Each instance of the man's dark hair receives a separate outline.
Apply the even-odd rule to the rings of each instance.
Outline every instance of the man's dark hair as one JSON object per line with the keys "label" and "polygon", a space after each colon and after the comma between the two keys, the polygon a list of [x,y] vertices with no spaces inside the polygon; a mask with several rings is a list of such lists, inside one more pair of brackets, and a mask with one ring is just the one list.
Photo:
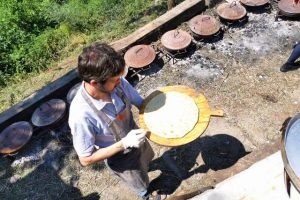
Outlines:
{"label": "man's dark hair", "polygon": [[101,84],[104,84],[108,78],[119,75],[123,71],[125,66],[125,62],[123,57],[119,54],[110,46],[104,43],[94,43],[88,47],[84,48],[82,53],[78,58],[78,73],[81,79],[89,83],[91,80],[95,80]]}

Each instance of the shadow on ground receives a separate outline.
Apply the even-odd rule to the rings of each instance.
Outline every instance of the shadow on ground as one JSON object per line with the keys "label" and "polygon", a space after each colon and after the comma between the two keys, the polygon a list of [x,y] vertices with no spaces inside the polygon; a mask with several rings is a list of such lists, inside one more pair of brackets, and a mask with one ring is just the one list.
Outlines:
{"label": "shadow on ground", "polygon": [[[29,199],[33,200],[74,199],[93,200],[100,199],[99,193],[92,193],[86,196],[82,195],[79,189],[75,187],[76,180],[78,180],[78,175],[76,170],[72,170],[72,165],[68,170],[63,181],[61,177],[63,168],[67,166],[70,159],[72,159],[70,153],[73,147],[71,141],[66,136],[68,133],[58,131],[65,136],[60,135],[57,141],[57,135],[46,134],[46,136],[40,135],[36,135],[26,147],[26,148],[14,156],[4,156],[0,157],[0,199]],[[39,159],[26,162],[17,159],[20,157],[24,158],[35,157],[31,150],[35,148],[37,143],[42,145],[38,152]],[[98,167],[93,165],[92,170],[102,170]],[[17,160],[19,164],[14,164]],[[78,161],[76,164],[79,165]]]}
{"label": "shadow on ground", "polygon": [[[242,143],[234,137],[226,134],[218,134],[220,135],[208,136],[200,138],[189,144],[166,151],[163,155],[152,162],[150,166],[150,171],[157,170],[161,170],[160,176],[153,180],[150,185],[153,190],[160,190],[167,194],[171,194],[178,188],[182,181],[198,173],[205,173],[210,169],[215,171],[225,169],[233,165],[241,158],[249,153],[245,151],[245,149]],[[197,162],[197,158],[200,153],[205,164],[199,166]]]}

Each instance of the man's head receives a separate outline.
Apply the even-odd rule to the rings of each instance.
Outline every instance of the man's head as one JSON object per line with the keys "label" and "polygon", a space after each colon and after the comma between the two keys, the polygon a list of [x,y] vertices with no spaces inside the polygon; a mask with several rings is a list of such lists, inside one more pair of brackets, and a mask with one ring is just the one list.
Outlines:
{"label": "man's head", "polygon": [[[107,90],[104,88],[107,85],[113,87],[112,83],[118,84],[119,80],[119,76],[121,76],[123,72],[125,67],[125,63],[124,58],[120,55],[112,48],[108,45],[103,43],[95,43],[90,46],[85,48],[81,54],[78,59],[78,73],[81,79],[88,83],[93,85],[97,83],[101,89]],[[110,90],[110,88],[107,89]]]}

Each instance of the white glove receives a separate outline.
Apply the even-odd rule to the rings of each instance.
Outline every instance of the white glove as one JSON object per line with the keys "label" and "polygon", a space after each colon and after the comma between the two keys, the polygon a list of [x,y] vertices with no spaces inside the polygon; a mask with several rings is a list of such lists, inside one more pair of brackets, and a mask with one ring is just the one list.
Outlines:
{"label": "white glove", "polygon": [[125,137],[121,139],[124,149],[131,148],[129,147],[139,148],[142,143],[144,143],[146,134],[147,132],[143,129],[134,129],[130,131]]}

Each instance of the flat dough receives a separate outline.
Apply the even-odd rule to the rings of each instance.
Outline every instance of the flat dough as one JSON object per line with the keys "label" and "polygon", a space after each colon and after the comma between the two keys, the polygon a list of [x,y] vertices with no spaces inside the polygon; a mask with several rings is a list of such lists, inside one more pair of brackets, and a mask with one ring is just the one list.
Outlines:
{"label": "flat dough", "polygon": [[152,98],[148,103],[145,108],[144,113],[144,119],[145,123],[150,131],[161,137],[166,138],[180,138],[184,136],[193,129],[195,125],[198,121],[199,110],[192,97],[178,92],[168,92],[166,93],[162,93]]}

